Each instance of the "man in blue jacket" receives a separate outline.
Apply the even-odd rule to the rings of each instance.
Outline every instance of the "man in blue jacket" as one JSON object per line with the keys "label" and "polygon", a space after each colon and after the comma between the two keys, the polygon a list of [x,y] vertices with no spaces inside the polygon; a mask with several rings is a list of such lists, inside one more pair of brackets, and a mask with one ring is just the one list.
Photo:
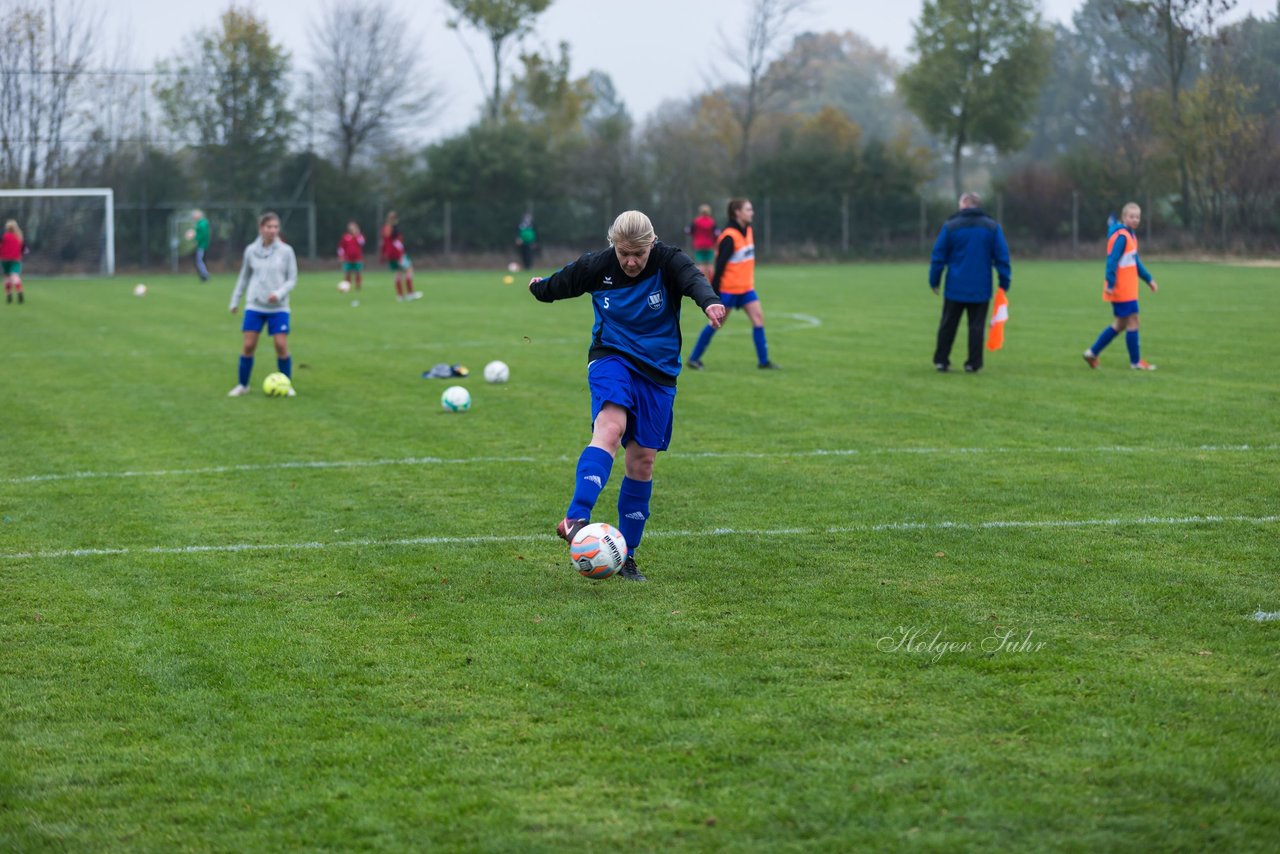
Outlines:
{"label": "man in blue jacket", "polygon": [[939,372],[949,371],[951,351],[961,316],[968,313],[968,358],[964,366],[966,372],[975,373],[983,367],[983,347],[987,313],[992,296],[992,266],[996,270],[1000,288],[1006,291],[1010,288],[1011,271],[1008,247],[1000,226],[980,209],[981,197],[969,191],[959,198],[959,211],[944,223],[932,250],[929,284],[934,293],[938,295],[944,267],[947,271],[943,307],[933,364]]}

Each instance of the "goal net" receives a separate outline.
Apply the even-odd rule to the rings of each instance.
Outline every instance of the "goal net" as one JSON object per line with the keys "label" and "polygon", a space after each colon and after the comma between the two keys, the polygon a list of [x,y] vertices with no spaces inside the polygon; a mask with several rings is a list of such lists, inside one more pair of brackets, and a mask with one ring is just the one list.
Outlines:
{"label": "goal net", "polygon": [[263,202],[250,204],[219,202],[200,203],[185,203],[166,207],[168,214],[168,239],[171,271],[175,273],[191,271],[196,244],[196,224],[201,214],[208,221],[210,244],[204,261],[211,271],[222,273],[235,273],[239,271],[245,247],[258,236],[258,219],[267,211],[275,212],[280,219],[280,238],[294,247],[299,259],[314,257],[316,249],[315,213],[312,205],[305,203],[279,203]]}
{"label": "goal net", "polygon": [[41,276],[64,275],[113,275],[115,271],[114,199],[112,190],[105,188],[60,188],[33,190],[0,190],[0,226],[12,219],[21,229],[27,252],[23,260],[23,274]]}

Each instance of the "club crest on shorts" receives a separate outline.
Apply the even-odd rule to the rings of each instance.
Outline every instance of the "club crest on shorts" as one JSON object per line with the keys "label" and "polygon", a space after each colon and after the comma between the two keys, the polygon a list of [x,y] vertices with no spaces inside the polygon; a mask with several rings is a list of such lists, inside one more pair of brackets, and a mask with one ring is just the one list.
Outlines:
{"label": "club crest on shorts", "polygon": [[663,291],[659,290],[651,293],[648,297],[648,305],[650,309],[657,311],[662,309],[664,300]]}

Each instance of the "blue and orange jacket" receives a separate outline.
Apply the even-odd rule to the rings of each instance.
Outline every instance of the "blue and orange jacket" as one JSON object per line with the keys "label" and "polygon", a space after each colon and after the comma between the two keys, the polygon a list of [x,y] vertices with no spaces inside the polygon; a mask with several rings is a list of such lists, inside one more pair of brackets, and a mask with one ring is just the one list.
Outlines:
{"label": "blue and orange jacket", "polygon": [[1138,257],[1138,241],[1136,235],[1128,228],[1113,218],[1109,222],[1109,233],[1103,299],[1110,302],[1129,302],[1138,300],[1138,279],[1148,283],[1153,279]]}

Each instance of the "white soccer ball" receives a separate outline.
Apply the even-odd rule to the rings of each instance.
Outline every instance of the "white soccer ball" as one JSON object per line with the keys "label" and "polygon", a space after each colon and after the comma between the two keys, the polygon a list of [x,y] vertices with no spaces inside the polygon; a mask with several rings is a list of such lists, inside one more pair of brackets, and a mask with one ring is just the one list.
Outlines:
{"label": "white soccer ball", "polygon": [[606,523],[590,523],[581,528],[575,535],[570,545],[571,564],[582,576],[593,579],[602,579],[613,575],[621,568],[626,559],[627,545],[621,531]]}
{"label": "white soccer ball", "polygon": [[133,295],[137,297],[145,296],[148,290],[146,285],[138,282],[133,289]]}
{"label": "white soccer ball", "polygon": [[441,405],[447,412],[463,412],[468,411],[471,405],[471,396],[467,389],[461,386],[449,386],[441,395]]}
{"label": "white soccer ball", "polygon": [[496,360],[486,364],[483,372],[485,380],[490,383],[499,384],[507,382],[509,378],[509,369],[506,363]]}
{"label": "white soccer ball", "polygon": [[348,280],[344,279],[337,284],[337,288],[339,292],[344,293],[348,293],[351,289],[351,284]]}
{"label": "white soccer ball", "polygon": [[513,261],[509,263],[507,268],[509,272],[514,273],[519,270],[519,264]]}

